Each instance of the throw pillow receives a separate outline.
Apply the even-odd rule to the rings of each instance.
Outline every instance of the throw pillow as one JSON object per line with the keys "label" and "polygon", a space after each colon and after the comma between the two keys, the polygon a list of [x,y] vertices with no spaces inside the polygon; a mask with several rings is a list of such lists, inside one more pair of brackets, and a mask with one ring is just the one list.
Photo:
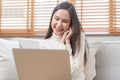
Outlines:
{"label": "throw pillow", "polygon": [[16,66],[15,68],[14,58],[12,52],[12,48],[19,48],[19,42],[18,41],[3,39],[1,37],[0,42],[0,80],[18,80],[17,75]]}

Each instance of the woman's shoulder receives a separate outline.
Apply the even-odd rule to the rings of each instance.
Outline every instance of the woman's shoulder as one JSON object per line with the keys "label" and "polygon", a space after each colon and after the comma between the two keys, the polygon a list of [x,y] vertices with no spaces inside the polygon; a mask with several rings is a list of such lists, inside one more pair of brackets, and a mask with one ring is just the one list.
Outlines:
{"label": "woman's shoulder", "polygon": [[85,37],[85,32],[81,32],[81,38],[85,38],[86,36]]}

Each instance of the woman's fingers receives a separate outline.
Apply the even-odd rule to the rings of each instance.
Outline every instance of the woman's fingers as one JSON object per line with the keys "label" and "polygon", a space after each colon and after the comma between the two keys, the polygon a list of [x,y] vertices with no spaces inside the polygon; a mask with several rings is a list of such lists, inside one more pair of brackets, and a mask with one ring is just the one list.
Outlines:
{"label": "woman's fingers", "polygon": [[70,27],[69,32],[66,37],[66,39],[70,40],[73,33],[72,28],[71,29]]}
{"label": "woman's fingers", "polygon": [[70,40],[73,33],[72,28],[68,29],[70,30],[65,31],[61,40],[61,43],[68,44],[70,44]]}
{"label": "woman's fingers", "polygon": [[65,40],[66,45],[69,44],[70,44],[70,40],[73,33],[72,29],[70,27],[69,32],[66,37],[66,42]]}
{"label": "woman's fingers", "polygon": [[62,41],[60,42],[65,44],[66,38],[69,32],[69,30],[66,31],[66,33],[65,31],[61,40]]}

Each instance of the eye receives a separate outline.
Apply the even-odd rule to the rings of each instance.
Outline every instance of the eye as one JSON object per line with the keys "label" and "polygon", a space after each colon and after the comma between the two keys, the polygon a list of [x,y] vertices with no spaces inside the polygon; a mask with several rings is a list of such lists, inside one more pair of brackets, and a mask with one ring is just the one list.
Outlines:
{"label": "eye", "polygon": [[59,21],[59,18],[55,18],[55,20]]}
{"label": "eye", "polygon": [[68,21],[64,20],[63,21],[64,23],[68,23]]}

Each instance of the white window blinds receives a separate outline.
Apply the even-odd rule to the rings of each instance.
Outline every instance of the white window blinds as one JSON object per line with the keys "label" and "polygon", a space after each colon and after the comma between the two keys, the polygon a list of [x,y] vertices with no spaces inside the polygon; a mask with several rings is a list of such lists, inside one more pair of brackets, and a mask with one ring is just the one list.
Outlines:
{"label": "white window blinds", "polygon": [[120,1],[118,0],[0,0],[0,36],[40,36],[46,33],[47,29],[49,25],[51,15],[54,8],[57,4],[63,1],[68,1],[74,4],[75,7],[80,21],[86,33],[87,34],[91,34],[98,35],[96,34],[111,35],[119,35],[120,33]]}

